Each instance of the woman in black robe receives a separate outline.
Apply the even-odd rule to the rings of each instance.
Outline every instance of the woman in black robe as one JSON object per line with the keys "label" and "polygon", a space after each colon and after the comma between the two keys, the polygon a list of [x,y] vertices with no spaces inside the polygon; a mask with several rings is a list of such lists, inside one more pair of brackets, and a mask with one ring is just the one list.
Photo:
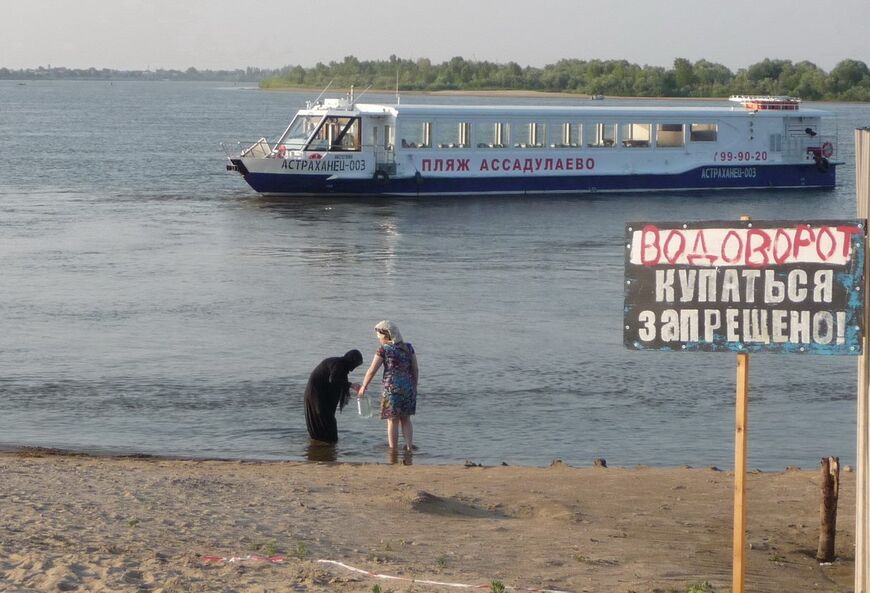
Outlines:
{"label": "woman in black robe", "polygon": [[323,360],[311,373],[304,395],[306,424],[310,437],[317,440],[334,443],[338,441],[337,423],[335,418],[336,408],[343,409],[349,398],[351,385],[347,375],[364,361],[359,350],[351,350],[341,357],[331,357]]}

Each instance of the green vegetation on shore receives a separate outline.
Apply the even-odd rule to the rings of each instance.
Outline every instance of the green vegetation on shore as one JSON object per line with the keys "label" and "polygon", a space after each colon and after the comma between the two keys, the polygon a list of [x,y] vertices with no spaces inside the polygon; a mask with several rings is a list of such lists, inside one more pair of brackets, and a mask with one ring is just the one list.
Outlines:
{"label": "green vegetation on shore", "polygon": [[565,59],[541,68],[523,67],[514,62],[503,64],[484,61],[469,61],[459,56],[437,65],[425,58],[414,60],[391,57],[387,60],[363,61],[349,55],[340,62],[319,63],[309,69],[301,66],[288,67],[280,74],[263,79],[260,88],[323,88],[332,81],[333,88],[364,87],[370,85],[378,89],[394,89],[398,80],[399,88],[406,91],[477,90],[524,90],[598,95],[656,97],[715,97],[736,94],[760,94],[793,95],[808,100],[870,101],[870,70],[864,62],[848,59],[841,61],[828,73],[809,61],[794,62],[789,60],[767,59],[733,73],[725,66],[704,60],[693,62],[678,57],[671,68],[632,64],[624,60],[593,60]]}

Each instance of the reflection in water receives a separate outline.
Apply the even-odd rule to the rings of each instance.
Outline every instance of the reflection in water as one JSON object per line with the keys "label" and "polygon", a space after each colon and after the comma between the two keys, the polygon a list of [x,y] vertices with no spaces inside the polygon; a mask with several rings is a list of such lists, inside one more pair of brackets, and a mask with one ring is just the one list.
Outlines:
{"label": "reflection in water", "polygon": [[[301,261],[319,268],[325,265],[335,266],[339,264],[360,266],[361,252],[367,252],[369,259],[383,264],[383,276],[395,275],[401,229],[402,204],[389,199],[326,197],[282,197],[260,196],[248,201],[248,205],[303,224],[303,226],[294,228],[294,235],[300,242],[288,243],[282,239],[250,248],[250,253],[261,255],[299,257]],[[375,229],[376,244],[367,244],[366,240],[369,229]]]}
{"label": "reflection in water", "polygon": [[396,272],[396,250],[400,237],[397,224],[394,217],[381,223],[380,229],[383,245],[382,250],[384,265],[384,272],[385,276],[393,276]]}
{"label": "reflection in water", "polygon": [[310,439],[306,451],[306,457],[309,462],[337,462],[337,449],[336,444]]}

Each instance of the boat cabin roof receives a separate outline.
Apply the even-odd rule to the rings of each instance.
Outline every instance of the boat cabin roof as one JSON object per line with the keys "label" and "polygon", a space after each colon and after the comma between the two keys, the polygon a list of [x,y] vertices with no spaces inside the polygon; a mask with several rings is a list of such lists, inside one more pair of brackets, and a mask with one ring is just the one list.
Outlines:
{"label": "boat cabin roof", "polygon": [[537,118],[577,118],[592,117],[623,118],[674,118],[711,117],[724,118],[733,117],[742,118],[751,113],[758,117],[827,117],[833,114],[823,110],[803,108],[799,110],[757,110],[734,106],[699,105],[695,106],[643,105],[603,105],[599,104],[570,106],[559,105],[456,105],[392,104],[353,104],[328,101],[302,110],[300,114],[308,115],[348,117],[361,115],[376,116],[401,116],[405,118],[427,118],[436,120],[474,118],[521,118],[533,120]]}
{"label": "boat cabin roof", "polygon": [[[531,118],[538,117],[586,117],[606,115],[610,117],[689,117],[702,115],[721,117],[745,117],[749,110],[738,108],[713,106],[619,105],[600,105],[578,106],[550,105],[545,106],[533,105],[398,105],[390,107],[394,113],[408,117],[430,117],[439,119],[469,117],[491,117],[495,116]],[[799,112],[786,114],[779,112],[758,112],[758,115],[780,117],[787,115],[810,117],[820,117],[828,112],[812,109],[803,109]],[[368,112],[362,108],[369,106],[357,105],[361,112]]]}

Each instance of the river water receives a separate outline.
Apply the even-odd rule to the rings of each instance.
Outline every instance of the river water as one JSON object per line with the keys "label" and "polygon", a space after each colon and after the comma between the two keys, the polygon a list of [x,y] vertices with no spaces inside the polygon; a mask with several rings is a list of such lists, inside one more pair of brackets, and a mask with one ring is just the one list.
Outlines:
{"label": "river water", "polygon": [[[322,359],[358,347],[369,362],[377,347],[372,328],[379,319],[392,318],[417,350],[421,372],[414,463],[548,464],[554,457],[582,467],[603,456],[611,466],[732,466],[735,358],[728,354],[632,352],[622,348],[624,222],[637,220],[770,219],[855,218],[853,128],[870,125],[870,105],[828,104],[838,114],[840,170],[837,190],[530,198],[380,199],[281,199],[257,197],[238,176],[225,173],[220,141],[275,137],[310,94],[271,92],[208,83],[0,82],[0,91],[0,446],[46,446],[98,452],[265,459],[331,459],[356,462],[387,461],[383,421],[358,417],[352,408],[339,415],[340,443],[334,451],[310,447],[300,401],[309,372]],[[761,469],[814,466],[822,456],[838,455],[845,464],[855,461],[856,357],[752,355],[750,380],[749,465]],[[402,102],[451,102],[456,98],[407,96]]]}

